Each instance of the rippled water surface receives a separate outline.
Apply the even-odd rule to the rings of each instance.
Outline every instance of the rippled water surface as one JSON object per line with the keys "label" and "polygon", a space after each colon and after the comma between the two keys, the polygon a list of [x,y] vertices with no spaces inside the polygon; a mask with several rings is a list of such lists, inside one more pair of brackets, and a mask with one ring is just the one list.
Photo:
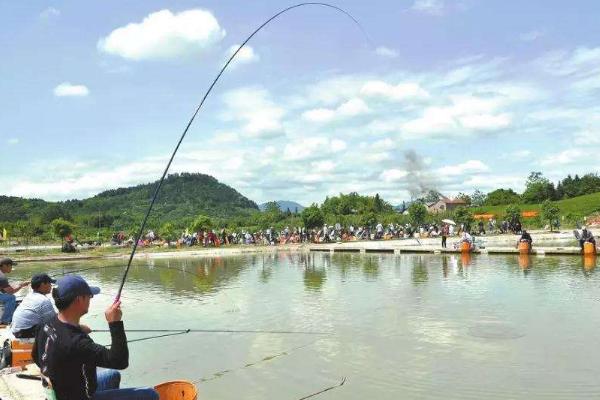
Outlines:
{"label": "rippled water surface", "polygon": [[[574,256],[567,257],[489,256],[404,255],[312,254],[282,253],[274,255],[195,259],[172,259],[137,262],[132,268],[124,293],[124,317],[126,328],[270,330],[330,332],[326,335],[246,333],[191,333],[130,343],[130,366],[123,376],[125,385],[147,385],[171,379],[197,380],[202,399],[298,399],[332,385],[347,377],[346,385],[318,396],[323,399],[590,399],[600,394],[600,349],[598,335],[600,331],[600,281],[593,261]],[[110,267],[80,272],[92,283],[101,286],[104,294],[95,297],[84,323],[96,328],[106,328],[103,312],[116,292],[122,271],[122,261],[76,263],[22,264],[12,275],[18,280],[38,271],[66,271],[101,266]],[[105,333],[94,333],[94,339],[101,344],[110,341]],[[148,337],[153,333],[128,333],[128,339]]]}

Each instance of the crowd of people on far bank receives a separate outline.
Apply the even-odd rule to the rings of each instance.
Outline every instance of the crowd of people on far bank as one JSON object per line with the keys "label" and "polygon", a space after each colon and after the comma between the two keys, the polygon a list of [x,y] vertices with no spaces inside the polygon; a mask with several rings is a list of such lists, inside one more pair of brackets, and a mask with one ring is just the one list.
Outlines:
{"label": "crowd of people on far bank", "polygon": [[[402,224],[393,223],[385,224],[379,222],[371,226],[367,225],[359,225],[325,224],[321,227],[309,229],[305,227],[286,227],[282,229],[276,229],[272,227],[265,229],[252,231],[243,229],[201,229],[196,232],[183,231],[177,240],[167,240],[151,230],[138,240],[138,246],[162,245],[167,246],[200,246],[207,247],[227,245],[270,245],[304,243],[330,243],[361,240],[379,240],[437,238],[442,238],[442,247],[446,247],[446,237],[461,236],[465,233],[478,236],[494,234],[522,234],[522,223],[517,219],[498,221],[492,218],[487,221],[480,220],[473,225],[467,224],[457,224],[450,220],[416,225],[410,223]],[[135,240],[134,236],[127,238],[123,232],[117,232],[112,235],[111,244],[116,245],[132,245]]]}
{"label": "crowd of people on far bank", "polygon": [[[491,218],[485,221],[480,219],[473,224],[457,224],[451,220],[415,225],[410,223],[402,224],[391,223],[387,224],[377,223],[372,226],[365,225],[355,226],[351,224],[346,226],[339,223],[331,224],[325,224],[321,227],[310,229],[303,227],[286,227],[282,229],[276,229],[272,227],[262,230],[251,231],[242,229],[238,230],[231,230],[224,228],[218,230],[210,229],[202,229],[196,232],[184,231],[177,240],[165,240],[151,230],[138,241],[138,246],[151,246],[155,245],[183,247],[188,246],[219,247],[225,245],[267,245],[314,243],[332,243],[365,240],[379,240],[437,238],[441,238],[441,248],[447,248],[447,238],[456,237],[460,239],[454,243],[455,248],[460,247],[462,243],[467,242],[472,250],[477,246],[476,237],[480,236],[500,234],[508,234],[519,235],[517,243],[526,242],[532,247],[533,240],[518,218],[507,219],[501,221]],[[134,243],[134,237],[127,238],[123,232],[118,232],[113,235],[111,242],[114,245],[130,245]],[[590,231],[584,228],[580,237],[576,235],[582,248],[584,242],[596,242]]]}

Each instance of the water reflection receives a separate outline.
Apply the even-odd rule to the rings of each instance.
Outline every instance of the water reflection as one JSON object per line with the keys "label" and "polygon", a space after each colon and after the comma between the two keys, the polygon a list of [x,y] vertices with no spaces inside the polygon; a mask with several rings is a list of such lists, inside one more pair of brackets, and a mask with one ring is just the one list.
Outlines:
{"label": "water reflection", "polygon": [[530,254],[522,253],[524,254],[519,254],[518,258],[518,262],[519,266],[525,275],[528,275],[531,270],[531,267],[532,263]]}
{"label": "water reflection", "polygon": [[471,253],[461,253],[461,262],[463,267],[466,267],[470,265],[472,261],[472,257]]}
{"label": "water reflection", "polygon": [[584,255],[583,259],[583,263],[584,269],[588,273],[592,271],[596,268],[597,257],[594,253],[594,255]]}
{"label": "water reflection", "polygon": [[[335,332],[323,338],[288,335],[186,335],[137,343],[131,347],[131,367],[125,371],[127,384],[140,385],[174,379],[196,380],[217,371],[230,371],[202,384],[203,398],[232,399],[297,398],[332,383],[340,374],[356,377],[351,385],[328,393],[330,399],[378,399],[417,398],[426,400],[478,398],[522,400],[536,398],[589,399],[600,389],[596,376],[600,366],[600,348],[577,338],[594,336],[600,329],[600,313],[594,312],[600,300],[600,274],[594,274],[596,258],[514,255],[410,255],[335,253],[277,253],[226,258],[145,260],[135,261],[124,295],[143,299],[144,303],[127,302],[126,317],[129,328],[196,328],[267,329]],[[105,268],[85,271],[81,274],[109,292],[117,289],[122,272],[122,261],[94,263],[63,264],[66,271],[96,266]],[[10,277],[16,281],[30,277],[32,273],[57,269],[61,264],[23,264]],[[103,309],[113,299],[98,296],[90,314],[97,314],[91,325],[104,326]],[[255,360],[268,360],[254,366]],[[302,351],[287,351],[302,346]]]}
{"label": "water reflection", "polygon": [[373,255],[368,255],[363,258],[362,269],[364,276],[367,280],[376,280],[379,274],[379,256]]}
{"label": "water reflection", "polygon": [[428,269],[425,260],[424,256],[417,256],[412,268],[411,278],[414,285],[419,285],[424,284],[428,282],[429,276]]}
{"label": "water reflection", "polygon": [[327,274],[326,270],[323,266],[317,267],[313,266],[309,266],[304,269],[304,285],[307,290],[317,292],[321,290],[327,278]]}

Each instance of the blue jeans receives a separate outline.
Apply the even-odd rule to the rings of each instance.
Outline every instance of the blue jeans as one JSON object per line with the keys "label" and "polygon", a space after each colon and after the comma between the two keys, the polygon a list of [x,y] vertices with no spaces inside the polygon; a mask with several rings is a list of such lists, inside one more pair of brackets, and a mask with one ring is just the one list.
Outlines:
{"label": "blue jeans", "polygon": [[119,389],[120,381],[120,374],[118,371],[110,369],[99,369],[97,371],[97,389],[92,398],[94,400],[159,400],[158,392],[151,388],[131,388]]}
{"label": "blue jeans", "polygon": [[12,322],[12,318],[16,307],[16,298],[14,294],[0,293],[0,303],[3,303],[4,307],[4,311],[1,318],[1,322],[4,324],[8,324]]}

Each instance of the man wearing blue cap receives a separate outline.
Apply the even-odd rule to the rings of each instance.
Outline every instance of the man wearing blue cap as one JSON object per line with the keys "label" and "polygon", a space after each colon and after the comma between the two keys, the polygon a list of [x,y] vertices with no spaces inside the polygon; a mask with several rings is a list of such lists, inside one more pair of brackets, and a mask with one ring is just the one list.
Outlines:
{"label": "man wearing blue cap", "polygon": [[41,273],[33,276],[30,282],[32,291],[24,298],[22,302],[17,308],[13,316],[13,320],[11,324],[11,331],[16,338],[34,338],[36,334],[38,326],[52,319],[57,316],[51,301],[47,296],[52,291],[52,284],[57,282],[47,274]]}
{"label": "man wearing blue cap", "polygon": [[[88,336],[89,330],[80,325],[80,318],[88,312],[90,299],[101,290],[96,287],[90,287],[84,279],[77,275],[68,275],[58,280],[57,285],[52,291],[55,304],[59,311],[56,317],[42,326],[37,333],[32,354],[44,377],[44,385],[52,389],[57,400],[80,400],[84,399],[99,400],[159,400],[158,393],[152,388],[119,389],[120,375],[115,369],[124,369],[128,367],[128,347],[122,317],[120,302],[113,303],[105,312],[111,336],[111,346],[108,348],[97,344]],[[100,370],[96,367],[108,368]]]}
{"label": "man wearing blue cap", "polygon": [[16,285],[11,285],[8,280],[6,274],[12,272],[13,266],[17,264],[11,258],[2,258],[0,261],[0,303],[3,303],[4,309],[3,313],[1,317],[0,325],[10,325],[16,306],[16,298],[15,293],[30,283],[28,282],[23,282]]}

